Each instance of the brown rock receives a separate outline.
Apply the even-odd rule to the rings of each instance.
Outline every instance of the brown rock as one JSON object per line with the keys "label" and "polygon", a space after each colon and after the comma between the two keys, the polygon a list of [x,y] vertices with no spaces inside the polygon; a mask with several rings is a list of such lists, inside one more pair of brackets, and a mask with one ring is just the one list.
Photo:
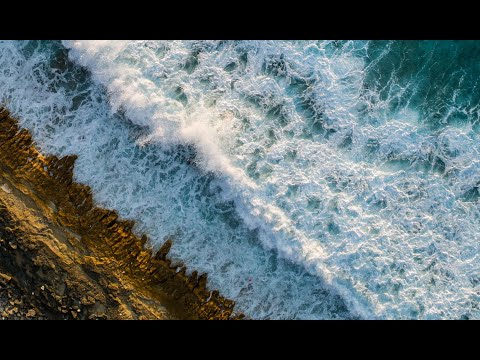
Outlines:
{"label": "brown rock", "polygon": [[119,220],[117,212],[95,207],[89,187],[73,182],[73,167],[77,156],[68,156],[59,159],[53,156],[44,156],[38,152],[28,131],[19,129],[15,120],[11,118],[6,110],[0,108],[0,180],[8,185],[12,193],[0,192],[0,238],[7,240],[0,243],[0,253],[16,277],[25,294],[32,294],[30,300],[40,308],[47,318],[64,318],[64,310],[70,315],[72,306],[79,303],[86,307],[77,318],[137,319],[141,318],[156,319],[170,317],[190,319],[231,319],[235,302],[223,298],[220,294],[211,295],[206,275],[199,276],[195,271],[190,278],[182,264],[175,264],[172,269],[168,255],[172,242],[168,239],[155,256],[143,245],[149,240],[144,236],[138,237],[132,233],[133,221]]}
{"label": "brown rock", "polygon": [[11,281],[12,277],[6,274],[0,273],[0,281],[4,281],[2,282],[7,283]]}

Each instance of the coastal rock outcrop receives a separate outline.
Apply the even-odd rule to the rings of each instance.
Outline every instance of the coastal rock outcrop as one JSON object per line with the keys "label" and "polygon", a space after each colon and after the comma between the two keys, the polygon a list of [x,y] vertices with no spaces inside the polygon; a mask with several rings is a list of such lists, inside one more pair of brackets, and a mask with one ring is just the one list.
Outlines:
{"label": "coastal rock outcrop", "polygon": [[0,269],[26,294],[32,294],[29,301],[45,318],[91,319],[95,318],[118,319],[154,319],[169,318],[192,319],[221,319],[242,318],[241,314],[234,315],[234,302],[221,296],[218,291],[207,290],[207,276],[194,271],[188,276],[185,266],[173,264],[167,255],[172,244],[169,239],[155,254],[148,247],[147,236],[137,236],[132,232],[133,222],[121,219],[115,211],[100,208],[95,206],[89,186],[74,182],[73,169],[76,156],[57,157],[42,155],[36,148],[31,135],[26,129],[21,129],[6,109],[0,109]]}

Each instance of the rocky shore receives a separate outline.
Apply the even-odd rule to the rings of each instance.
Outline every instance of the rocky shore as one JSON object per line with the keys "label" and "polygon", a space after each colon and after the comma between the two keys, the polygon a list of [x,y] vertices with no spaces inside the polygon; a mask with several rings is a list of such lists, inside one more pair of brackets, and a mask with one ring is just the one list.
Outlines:
{"label": "rocky shore", "polygon": [[28,296],[15,284],[13,279],[11,276],[4,273],[0,273],[0,320],[14,320],[47,319],[38,310],[37,306],[35,306]]}
{"label": "rocky shore", "polygon": [[167,241],[155,255],[146,246],[148,240],[146,236],[137,237],[132,231],[133,222],[119,219],[117,212],[97,207],[93,202],[90,187],[73,182],[73,168],[76,156],[59,157],[43,156],[35,147],[31,136],[27,130],[19,128],[16,120],[11,117],[7,110],[0,108],[0,318],[15,319],[235,319],[244,317],[233,313],[234,302],[221,296],[218,291],[207,290],[207,276],[193,271],[189,276],[183,264],[173,264],[168,257],[171,242]]}

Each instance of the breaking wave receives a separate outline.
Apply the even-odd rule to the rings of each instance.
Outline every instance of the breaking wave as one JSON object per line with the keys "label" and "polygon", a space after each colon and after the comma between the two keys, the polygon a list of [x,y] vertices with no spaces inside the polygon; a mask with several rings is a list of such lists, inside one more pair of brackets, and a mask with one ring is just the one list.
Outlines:
{"label": "breaking wave", "polygon": [[76,179],[93,187],[95,201],[137,221],[136,230],[149,234],[153,248],[168,238],[175,239],[171,255],[195,269],[209,273],[209,285],[237,302],[237,309],[255,318],[480,318],[480,223],[478,202],[480,177],[478,113],[478,89],[480,45],[476,42],[428,41],[399,42],[357,41],[40,41],[0,42],[0,99],[30,129],[42,150],[56,155],[77,154]]}

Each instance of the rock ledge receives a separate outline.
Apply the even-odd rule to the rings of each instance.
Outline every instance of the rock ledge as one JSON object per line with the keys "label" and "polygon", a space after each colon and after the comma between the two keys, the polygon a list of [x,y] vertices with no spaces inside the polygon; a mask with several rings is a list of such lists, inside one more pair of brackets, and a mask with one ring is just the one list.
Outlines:
{"label": "rock ledge", "polygon": [[12,118],[6,109],[0,108],[0,289],[10,287],[9,293],[22,293],[23,303],[28,302],[26,318],[75,319],[220,319],[242,318],[242,315],[233,315],[234,302],[221,296],[218,291],[209,291],[206,286],[207,276],[194,271],[188,277],[185,266],[174,264],[168,257],[171,241],[167,241],[155,255],[143,245],[148,241],[146,236],[139,237],[132,233],[133,222],[119,219],[117,212],[97,207],[93,202],[90,187],[73,182],[73,169],[76,156],[57,157],[53,156],[44,156],[36,149],[29,131],[19,128],[16,120]]}

